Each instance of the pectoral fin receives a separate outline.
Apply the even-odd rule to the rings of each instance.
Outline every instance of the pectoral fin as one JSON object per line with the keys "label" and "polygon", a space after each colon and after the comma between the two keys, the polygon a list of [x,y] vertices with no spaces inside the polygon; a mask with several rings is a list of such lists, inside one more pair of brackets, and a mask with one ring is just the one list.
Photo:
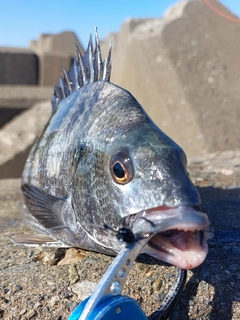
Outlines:
{"label": "pectoral fin", "polygon": [[22,185],[22,190],[24,197],[25,203],[31,215],[35,217],[41,225],[48,229],[58,229],[65,228],[64,222],[62,219],[61,211],[63,205],[67,199],[67,197],[60,198],[53,196],[38,188],[27,184]]}
{"label": "pectoral fin", "polygon": [[38,246],[47,247],[68,247],[62,243],[57,241],[50,237],[45,235],[35,234],[31,234],[33,235],[27,235],[17,236],[11,239],[12,242],[17,245],[34,246],[34,247]]}

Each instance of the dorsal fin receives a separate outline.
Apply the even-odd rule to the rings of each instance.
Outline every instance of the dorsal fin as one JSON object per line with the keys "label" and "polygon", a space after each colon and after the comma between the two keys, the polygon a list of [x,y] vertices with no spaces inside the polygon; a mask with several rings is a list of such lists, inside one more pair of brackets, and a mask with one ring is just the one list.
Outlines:
{"label": "dorsal fin", "polygon": [[97,29],[95,27],[95,45],[93,45],[92,38],[91,34],[85,55],[82,56],[79,48],[76,43],[76,53],[74,57],[72,65],[69,71],[66,71],[63,67],[63,75],[61,75],[57,86],[55,86],[53,95],[52,96],[52,111],[54,112],[57,108],[60,102],[68,96],[73,92],[90,83],[96,82],[100,80],[105,81],[109,81],[111,73],[111,55],[112,43],[110,46],[107,58],[102,62],[101,52]]}

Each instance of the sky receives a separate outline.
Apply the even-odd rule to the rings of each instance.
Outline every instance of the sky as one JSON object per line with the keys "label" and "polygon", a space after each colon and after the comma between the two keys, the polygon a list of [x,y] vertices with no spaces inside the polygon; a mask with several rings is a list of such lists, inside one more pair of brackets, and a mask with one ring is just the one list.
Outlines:
{"label": "sky", "polygon": [[[151,18],[162,17],[167,9],[179,1],[173,0],[120,0],[116,1],[104,0],[17,0],[0,0],[1,6],[0,29],[0,46],[13,47],[23,47],[28,48],[31,40],[37,40],[42,33],[51,34],[55,34],[64,31],[74,31],[83,46],[86,47],[90,33],[94,33],[94,26],[98,26],[99,35],[100,39],[104,39],[110,32],[118,32],[123,22],[129,18]],[[227,7],[236,15],[240,18],[240,0],[220,0]]]}

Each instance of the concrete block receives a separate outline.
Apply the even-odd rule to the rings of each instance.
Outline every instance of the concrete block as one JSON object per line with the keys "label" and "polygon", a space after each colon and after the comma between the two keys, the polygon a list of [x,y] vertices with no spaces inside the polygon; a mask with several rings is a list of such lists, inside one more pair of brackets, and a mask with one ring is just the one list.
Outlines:
{"label": "concrete block", "polygon": [[37,55],[30,50],[26,49],[8,48],[0,47],[0,85],[6,84],[17,85],[34,85],[38,84],[38,59]]}
{"label": "concrete block", "polygon": [[53,87],[26,86],[22,85],[20,86],[16,86],[1,85],[0,88],[0,128],[4,126],[8,122],[25,110],[29,108],[38,102],[48,100],[50,101],[53,90]]}
{"label": "concrete block", "polygon": [[0,131],[0,179],[7,178],[12,178],[21,177],[22,171],[26,161],[26,159],[31,148],[31,147],[41,133],[47,122],[51,114],[51,107],[50,102],[46,102],[37,104],[30,109],[21,113],[21,114],[4,126]]}
{"label": "concrete block", "polygon": [[31,50],[40,55],[46,53],[50,53],[61,56],[71,56],[73,57],[76,51],[76,47],[75,43],[77,43],[82,53],[84,52],[83,48],[80,42],[74,33],[75,32],[69,31],[65,31],[58,34],[41,34],[38,40],[35,40],[30,42],[30,46]]}
{"label": "concrete block", "polygon": [[63,66],[66,70],[70,68],[73,58],[76,52],[76,47],[75,43],[77,43],[82,53],[84,52],[81,44],[74,33],[69,31],[65,31],[58,34],[53,35],[49,34],[41,34],[38,40],[31,41],[30,46],[33,51],[38,55],[40,60],[39,73],[39,84],[42,86],[57,84],[59,80],[59,77],[62,71]]}
{"label": "concrete block", "polygon": [[61,72],[62,74],[62,70],[63,66],[67,71],[69,69],[72,63],[72,56],[62,56],[54,54],[48,53],[44,53],[39,56],[40,61],[39,78],[39,85],[42,86],[46,86],[50,85],[53,86],[53,85],[58,83]]}
{"label": "concrete block", "polygon": [[28,108],[40,101],[51,100],[51,96],[53,92],[53,86],[47,86],[43,87],[35,86],[26,86],[20,85],[22,86],[8,85],[1,85],[0,88],[0,107],[15,108]]}
{"label": "concrete block", "polygon": [[[113,64],[111,81],[130,91],[142,105],[154,121],[160,128],[181,145],[188,155],[192,157],[210,152],[239,148],[240,144],[239,128],[240,124],[240,111],[239,107],[240,95],[240,67],[239,60],[240,44],[238,40],[240,32],[240,24],[231,22],[218,15],[206,5],[204,1],[193,0],[180,2],[170,10],[160,19],[131,19],[125,22],[114,40],[112,59]],[[221,11],[231,16],[231,14],[220,2],[213,0],[212,3]],[[109,44],[109,37],[107,41],[102,47],[105,55]]]}

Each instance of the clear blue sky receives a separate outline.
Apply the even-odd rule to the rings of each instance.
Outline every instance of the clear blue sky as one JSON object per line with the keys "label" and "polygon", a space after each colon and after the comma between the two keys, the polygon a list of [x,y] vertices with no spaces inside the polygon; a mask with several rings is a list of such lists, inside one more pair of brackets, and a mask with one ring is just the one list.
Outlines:
{"label": "clear blue sky", "polygon": [[[128,18],[161,17],[168,8],[179,1],[173,0],[121,0],[117,1],[103,0],[34,0],[1,0],[0,33],[0,46],[28,47],[30,41],[38,38],[41,33],[58,33],[62,31],[70,30],[74,31],[83,45],[86,46],[89,37],[89,33],[93,31],[94,26],[98,26],[99,34],[101,39],[105,38],[108,33],[119,31],[122,23]],[[240,0],[221,0],[221,2],[240,18]]]}

